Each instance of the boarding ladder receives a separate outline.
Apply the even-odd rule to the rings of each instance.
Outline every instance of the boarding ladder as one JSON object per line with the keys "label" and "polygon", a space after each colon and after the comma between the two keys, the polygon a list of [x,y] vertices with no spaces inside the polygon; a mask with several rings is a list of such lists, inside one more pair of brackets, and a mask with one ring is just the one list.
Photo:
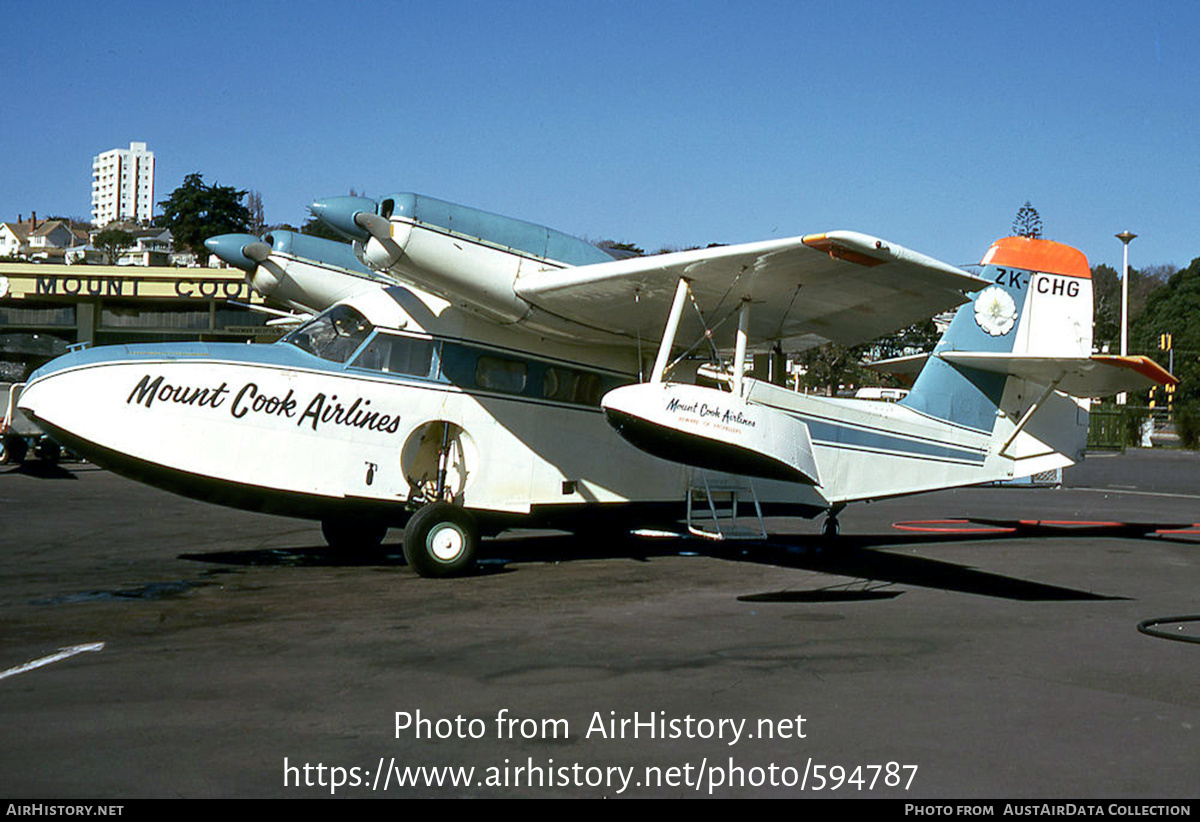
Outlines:
{"label": "boarding ladder", "polygon": [[[751,479],[726,476],[710,477],[707,471],[697,470],[692,473],[687,492],[687,530],[693,535],[715,540],[736,539],[766,539],[767,535],[761,507]],[[739,502],[748,497],[753,503],[757,528],[740,525],[738,517]]]}

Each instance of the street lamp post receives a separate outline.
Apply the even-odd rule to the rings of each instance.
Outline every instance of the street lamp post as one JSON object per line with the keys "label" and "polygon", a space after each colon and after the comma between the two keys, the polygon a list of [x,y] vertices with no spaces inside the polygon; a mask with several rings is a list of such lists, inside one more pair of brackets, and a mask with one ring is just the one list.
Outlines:
{"label": "street lamp post", "polygon": [[[1123,357],[1128,355],[1128,323],[1129,281],[1128,248],[1130,242],[1138,236],[1126,230],[1114,236],[1123,242],[1122,294],[1120,354]],[[1121,392],[1117,398],[1118,404],[1125,405],[1127,396],[1125,392]]]}

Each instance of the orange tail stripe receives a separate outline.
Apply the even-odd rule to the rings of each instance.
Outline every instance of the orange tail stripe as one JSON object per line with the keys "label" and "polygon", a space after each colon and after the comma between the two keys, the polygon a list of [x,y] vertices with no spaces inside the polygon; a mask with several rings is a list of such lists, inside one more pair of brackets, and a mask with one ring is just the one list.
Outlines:
{"label": "orange tail stripe", "polygon": [[983,265],[995,265],[1089,279],[1091,274],[1086,257],[1083,253],[1071,247],[1051,241],[1021,237],[1008,237],[995,242],[981,261]]}

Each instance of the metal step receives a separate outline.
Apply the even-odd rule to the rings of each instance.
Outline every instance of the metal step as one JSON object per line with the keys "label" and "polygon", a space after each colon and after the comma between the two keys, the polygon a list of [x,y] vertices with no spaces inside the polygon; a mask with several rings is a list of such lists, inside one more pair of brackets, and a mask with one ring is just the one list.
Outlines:
{"label": "metal step", "polygon": [[[738,478],[724,477],[710,478],[707,472],[697,470],[689,484],[687,494],[687,525],[689,533],[695,536],[716,540],[759,540],[767,538],[762,512],[752,481],[748,478]],[[739,523],[738,510],[740,502],[748,496],[753,502],[757,527]]]}

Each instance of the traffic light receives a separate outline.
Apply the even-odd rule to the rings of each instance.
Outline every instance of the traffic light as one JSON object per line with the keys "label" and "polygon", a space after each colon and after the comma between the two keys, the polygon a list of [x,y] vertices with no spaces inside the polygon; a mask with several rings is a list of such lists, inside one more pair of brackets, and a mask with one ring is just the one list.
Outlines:
{"label": "traffic light", "polygon": [[1162,333],[1160,335],[1159,346],[1161,351],[1170,351],[1172,348],[1172,337],[1171,333]]}

